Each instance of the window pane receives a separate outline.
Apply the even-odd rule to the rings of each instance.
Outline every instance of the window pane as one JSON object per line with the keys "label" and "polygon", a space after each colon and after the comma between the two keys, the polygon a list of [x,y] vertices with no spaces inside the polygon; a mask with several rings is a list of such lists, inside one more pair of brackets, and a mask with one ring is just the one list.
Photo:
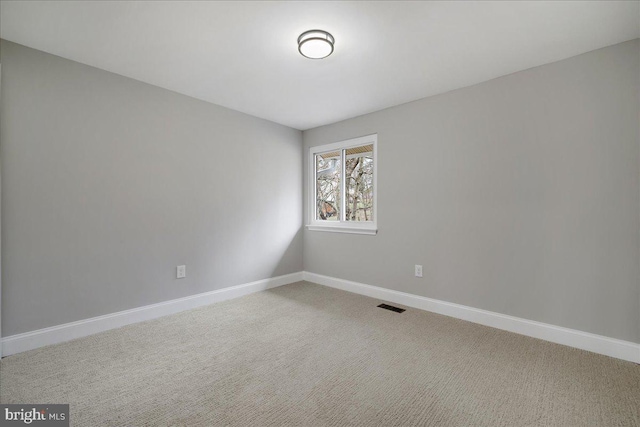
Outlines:
{"label": "window pane", "polygon": [[336,151],[315,155],[316,168],[316,220],[340,221],[340,203],[341,197],[340,193],[341,165],[341,151]]}
{"label": "window pane", "polygon": [[373,144],[364,146],[350,148],[346,150],[345,166],[346,192],[345,209],[347,221],[373,221]]}

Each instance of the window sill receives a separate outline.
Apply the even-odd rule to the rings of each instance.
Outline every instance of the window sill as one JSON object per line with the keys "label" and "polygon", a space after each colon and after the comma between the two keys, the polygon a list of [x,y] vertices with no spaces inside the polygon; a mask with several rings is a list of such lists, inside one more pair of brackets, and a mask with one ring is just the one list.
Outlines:
{"label": "window sill", "polygon": [[364,235],[377,235],[377,229],[374,225],[363,227],[346,226],[332,225],[317,225],[306,225],[306,228],[310,231],[334,232],[339,233],[359,234]]}

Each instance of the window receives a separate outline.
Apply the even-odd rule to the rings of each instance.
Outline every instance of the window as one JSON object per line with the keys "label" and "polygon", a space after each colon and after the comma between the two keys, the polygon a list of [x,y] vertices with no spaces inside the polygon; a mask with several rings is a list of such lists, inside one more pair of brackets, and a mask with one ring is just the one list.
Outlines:
{"label": "window", "polygon": [[314,231],[328,231],[367,234],[377,234],[376,193],[376,161],[377,135],[370,135],[323,146],[311,147],[309,163],[309,221],[307,228]]}

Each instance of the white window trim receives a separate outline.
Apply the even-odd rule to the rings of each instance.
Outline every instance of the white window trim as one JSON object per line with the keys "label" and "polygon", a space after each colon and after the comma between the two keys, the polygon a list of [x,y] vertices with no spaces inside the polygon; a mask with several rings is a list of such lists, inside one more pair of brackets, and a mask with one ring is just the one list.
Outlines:
{"label": "white window trim", "polygon": [[[378,216],[377,211],[378,202],[377,191],[377,178],[378,174],[377,155],[377,134],[373,134],[338,142],[319,146],[310,147],[308,155],[308,170],[309,174],[308,189],[309,196],[308,205],[308,220],[306,228],[311,231],[322,231],[344,233],[374,235],[377,233],[377,220]],[[316,177],[315,164],[315,155],[336,150],[342,150],[350,148],[369,144],[373,144],[373,216],[374,220],[365,222],[356,222],[346,221],[342,222],[332,221],[321,221],[316,219],[316,188],[315,181]],[[344,204],[345,192],[341,191],[342,197],[341,209],[344,210]],[[344,170],[342,170],[341,185],[344,186]]]}

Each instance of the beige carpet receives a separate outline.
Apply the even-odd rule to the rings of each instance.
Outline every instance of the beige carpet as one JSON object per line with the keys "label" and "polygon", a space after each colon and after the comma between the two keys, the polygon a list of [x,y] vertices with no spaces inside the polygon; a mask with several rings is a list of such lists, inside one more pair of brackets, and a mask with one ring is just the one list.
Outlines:
{"label": "beige carpet", "polygon": [[5,403],[70,403],[72,426],[234,425],[357,426],[640,426],[640,369],[639,365],[413,309],[400,314],[377,308],[378,300],[303,282],[73,341],[8,357],[0,363],[0,402]]}

